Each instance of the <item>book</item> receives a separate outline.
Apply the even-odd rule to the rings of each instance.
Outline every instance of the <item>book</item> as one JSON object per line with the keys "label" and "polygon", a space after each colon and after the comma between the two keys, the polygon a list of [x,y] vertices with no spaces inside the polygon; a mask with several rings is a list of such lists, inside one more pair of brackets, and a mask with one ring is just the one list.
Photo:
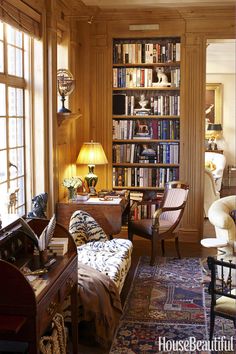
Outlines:
{"label": "book", "polygon": [[68,238],[52,238],[47,248],[49,251],[50,252],[54,254],[55,252],[58,255],[64,255],[68,250]]}
{"label": "book", "polygon": [[22,229],[25,235],[29,237],[34,243],[40,252],[46,249],[54,233],[55,228],[56,224],[56,219],[55,214],[54,214],[47,225],[39,236],[38,236],[25,220],[22,218],[19,219],[20,223],[21,223]]}

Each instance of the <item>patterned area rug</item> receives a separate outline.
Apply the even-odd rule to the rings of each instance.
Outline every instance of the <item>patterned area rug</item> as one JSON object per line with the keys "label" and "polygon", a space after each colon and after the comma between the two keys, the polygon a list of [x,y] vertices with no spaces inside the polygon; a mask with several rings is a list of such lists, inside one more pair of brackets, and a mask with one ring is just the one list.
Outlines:
{"label": "patterned area rug", "polygon": [[[149,257],[141,257],[139,261],[131,288],[124,307],[124,311],[111,348],[110,354],[160,353],[158,341],[159,337],[164,337],[168,340],[183,340],[190,337],[194,337],[198,340],[207,340],[209,328],[209,315],[210,297],[204,285],[202,271],[199,259],[195,258],[176,259],[160,258],[154,267],[149,266]],[[214,335],[219,336],[232,337],[235,332],[232,321],[223,320],[217,316]],[[184,350],[179,353],[185,353]]]}

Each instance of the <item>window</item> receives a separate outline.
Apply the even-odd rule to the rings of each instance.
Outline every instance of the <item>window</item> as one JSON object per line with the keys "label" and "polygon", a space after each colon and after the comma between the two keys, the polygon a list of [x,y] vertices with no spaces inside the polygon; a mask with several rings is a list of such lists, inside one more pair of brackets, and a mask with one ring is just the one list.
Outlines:
{"label": "window", "polygon": [[25,141],[25,103],[26,77],[29,77],[29,47],[30,37],[9,25],[0,21],[0,130],[1,134],[0,143],[0,193],[1,199],[0,212],[15,212],[23,215],[26,211],[26,175],[25,156],[26,152]]}

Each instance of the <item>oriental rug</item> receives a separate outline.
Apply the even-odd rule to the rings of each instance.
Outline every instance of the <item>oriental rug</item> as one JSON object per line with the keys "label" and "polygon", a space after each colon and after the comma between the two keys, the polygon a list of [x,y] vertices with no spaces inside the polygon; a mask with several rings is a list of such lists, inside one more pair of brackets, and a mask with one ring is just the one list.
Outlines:
{"label": "oriental rug", "polygon": [[[160,353],[159,338],[164,337],[168,340],[185,340],[186,338],[193,337],[197,340],[207,340],[209,331],[209,319],[210,297],[207,290],[207,286],[204,285],[202,269],[200,264],[200,260],[196,258],[186,258],[182,259],[168,258],[159,258],[156,265],[152,267],[149,265],[150,259],[147,257],[141,257],[137,266],[132,284],[124,306],[124,310],[121,320],[111,347],[110,354],[132,354],[141,353],[146,354]],[[215,330],[214,332],[215,336],[224,336],[230,339],[235,333],[232,321],[226,320],[216,317]],[[179,353],[185,353],[184,350]]]}

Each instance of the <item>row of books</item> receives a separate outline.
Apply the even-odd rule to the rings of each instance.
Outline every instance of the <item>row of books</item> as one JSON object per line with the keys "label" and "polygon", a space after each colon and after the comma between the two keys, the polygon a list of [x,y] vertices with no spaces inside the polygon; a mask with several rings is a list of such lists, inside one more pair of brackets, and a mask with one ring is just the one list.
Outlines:
{"label": "row of books", "polygon": [[142,43],[114,43],[113,50],[113,62],[118,64],[121,63],[125,64],[128,63],[134,64],[145,63],[160,63],[180,61],[180,43],[171,42],[163,43]]}
{"label": "row of books", "polygon": [[131,209],[131,220],[135,220],[136,221],[138,220],[152,218],[154,214],[154,213],[158,207],[159,206],[155,204],[151,204],[145,205],[145,204],[143,205],[138,205]]}
{"label": "row of books", "polygon": [[119,67],[117,68],[113,68],[113,88],[125,88],[146,87],[144,88],[151,87],[156,87],[161,86],[161,87],[165,86],[178,87],[180,86],[180,68],[171,67],[169,72],[164,74],[167,76],[167,82],[158,82],[156,71],[151,68],[133,68]]}
{"label": "row of books", "polygon": [[147,96],[149,97],[145,97],[146,101],[146,105],[143,109],[139,104],[140,96],[128,95],[124,94],[113,94],[113,115],[123,115],[121,114],[130,115],[164,115],[180,115],[180,98],[178,94],[161,93],[163,94]]}
{"label": "row of books", "polygon": [[170,181],[179,180],[179,167],[157,168],[141,168],[143,167],[122,168],[118,168],[113,168],[113,187],[121,186],[142,187],[149,187],[164,188],[166,182]]}
{"label": "row of books", "polygon": [[119,120],[113,119],[113,140],[122,139],[147,139],[178,140],[180,137],[180,124],[179,119],[143,119],[139,119],[131,120]]}
{"label": "row of books", "polygon": [[147,144],[143,143],[137,144],[113,144],[113,163],[142,163],[146,164],[151,163],[175,164],[179,164],[179,143],[175,142],[167,143],[162,142],[160,143],[153,143]]}

